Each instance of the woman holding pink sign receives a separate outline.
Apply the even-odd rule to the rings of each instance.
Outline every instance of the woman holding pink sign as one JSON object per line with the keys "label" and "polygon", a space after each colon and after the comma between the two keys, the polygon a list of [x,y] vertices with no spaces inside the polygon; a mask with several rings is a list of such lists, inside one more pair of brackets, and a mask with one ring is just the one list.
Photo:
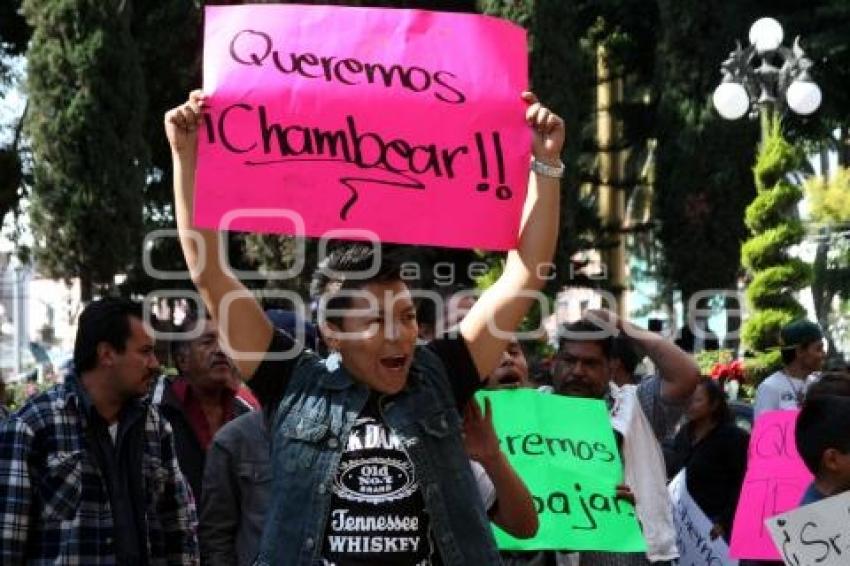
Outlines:
{"label": "woman holding pink sign", "polygon": [[350,565],[361,564],[434,564],[453,566],[500,564],[499,554],[462,443],[460,410],[500,362],[509,339],[545,282],[558,235],[560,158],[565,136],[563,121],[525,92],[525,120],[533,133],[533,158],[517,248],[508,253],[503,276],[483,294],[451,334],[418,347],[415,303],[400,270],[401,258],[364,244],[343,245],[329,254],[314,276],[325,291],[319,302],[319,322],[327,345],[339,354],[341,365],[333,370],[289,334],[274,330],[256,300],[221,262],[218,231],[191,228],[198,132],[204,112],[204,96],[196,90],[188,101],[165,115],[165,128],[173,151],[176,216],[183,250],[195,285],[221,331],[223,341],[265,409],[275,413],[272,429],[272,499],[256,564]]}

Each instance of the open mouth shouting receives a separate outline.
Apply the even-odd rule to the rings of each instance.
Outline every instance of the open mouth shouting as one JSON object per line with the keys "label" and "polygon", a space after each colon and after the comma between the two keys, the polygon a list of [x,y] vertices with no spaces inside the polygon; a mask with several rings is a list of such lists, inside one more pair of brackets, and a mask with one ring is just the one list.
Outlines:
{"label": "open mouth shouting", "polygon": [[516,372],[512,371],[504,371],[506,372],[501,372],[497,379],[497,383],[498,387],[503,388],[516,388],[521,385],[521,381],[520,377]]}
{"label": "open mouth shouting", "polygon": [[386,369],[395,372],[405,371],[409,357],[404,355],[398,355],[396,356],[387,356],[380,359],[381,366]]}

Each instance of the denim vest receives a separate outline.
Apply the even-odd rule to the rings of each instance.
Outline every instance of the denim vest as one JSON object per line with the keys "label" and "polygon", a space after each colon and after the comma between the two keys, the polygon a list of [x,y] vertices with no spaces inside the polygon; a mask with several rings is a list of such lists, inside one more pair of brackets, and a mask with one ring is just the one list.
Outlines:
{"label": "denim vest", "polygon": [[[294,371],[275,418],[272,454],[273,469],[272,500],[257,561],[258,566],[310,566],[319,564],[330,507],[333,480],[352,426],[368,400],[369,388],[352,379],[342,366],[332,372],[312,353],[306,352]],[[381,397],[378,406],[386,424],[398,434],[414,466],[429,518],[432,536],[446,566],[501,564],[490,527],[462,442],[461,423],[444,365],[428,348],[418,347],[405,389],[397,395]]]}

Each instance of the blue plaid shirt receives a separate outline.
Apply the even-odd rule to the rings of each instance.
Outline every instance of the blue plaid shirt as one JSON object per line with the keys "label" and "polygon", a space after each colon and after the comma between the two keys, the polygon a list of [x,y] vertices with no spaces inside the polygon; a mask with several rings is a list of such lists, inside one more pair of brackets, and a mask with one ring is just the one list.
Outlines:
{"label": "blue plaid shirt", "polygon": [[[66,382],[34,397],[0,426],[0,564],[51,564],[114,565],[116,561],[113,544],[114,528],[107,487],[86,439],[86,419],[81,400],[75,389],[76,376],[70,375]],[[171,428],[155,409],[147,405],[145,412],[142,464],[148,561],[151,566],[199,564],[196,507],[190,491],[179,469],[175,453]]]}

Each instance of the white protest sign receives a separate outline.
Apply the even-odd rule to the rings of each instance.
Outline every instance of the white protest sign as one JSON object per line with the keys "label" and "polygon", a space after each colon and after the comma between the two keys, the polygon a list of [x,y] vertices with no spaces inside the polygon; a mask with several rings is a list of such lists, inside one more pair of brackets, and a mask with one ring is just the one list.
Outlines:
{"label": "white protest sign", "polygon": [[785,564],[789,566],[847,566],[850,562],[850,491],[823,500],[765,520],[774,542]]}
{"label": "white protest sign", "polygon": [[680,554],[678,566],[738,566],[738,560],[730,558],[728,545],[720,536],[712,541],[710,534],[713,524],[692,498],[687,489],[686,478],[686,471],[682,470],[670,483],[668,487],[677,533],[677,544]]}

